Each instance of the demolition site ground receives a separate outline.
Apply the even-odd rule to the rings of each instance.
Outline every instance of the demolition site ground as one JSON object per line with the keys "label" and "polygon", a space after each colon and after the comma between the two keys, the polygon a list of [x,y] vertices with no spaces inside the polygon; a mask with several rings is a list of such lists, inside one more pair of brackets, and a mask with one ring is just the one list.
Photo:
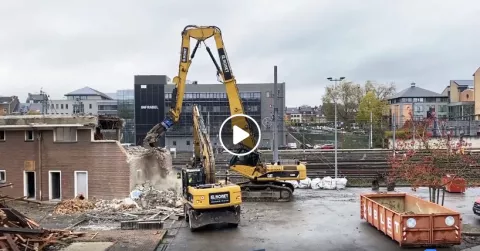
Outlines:
{"label": "demolition site ground", "polygon": [[[359,194],[372,192],[367,188],[348,188],[344,190],[310,190],[296,189],[295,200],[288,203],[243,203],[242,222],[237,229],[214,226],[191,233],[178,211],[165,212],[172,217],[166,217],[162,230],[120,230],[120,220],[126,220],[133,215],[125,211],[107,212],[94,214],[89,212],[72,215],[53,215],[54,204],[37,205],[11,201],[6,203],[34,220],[44,228],[59,229],[69,228],[74,231],[87,233],[82,237],[66,240],[50,250],[62,250],[70,241],[95,242],[109,241],[113,243],[108,250],[151,250],[184,251],[259,250],[346,250],[403,250],[393,240],[360,219]],[[446,194],[445,206],[463,214],[464,231],[476,231],[480,233],[480,220],[472,213],[472,205],[480,191],[478,188],[469,188],[465,194]],[[437,248],[437,250],[460,250],[480,244],[476,237],[463,236],[463,245],[449,248]],[[418,189],[415,193],[408,188],[398,188],[398,192],[407,192],[428,199],[428,189]],[[414,248],[409,250],[425,250],[425,248]],[[155,210],[149,210],[148,214],[153,214]]]}

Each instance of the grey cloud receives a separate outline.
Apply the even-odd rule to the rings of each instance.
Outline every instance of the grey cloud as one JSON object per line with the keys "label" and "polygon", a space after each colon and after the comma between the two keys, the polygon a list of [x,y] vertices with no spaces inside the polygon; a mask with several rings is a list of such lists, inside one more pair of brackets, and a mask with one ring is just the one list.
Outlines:
{"label": "grey cloud", "polygon": [[[480,9],[478,1],[398,1],[367,0],[335,1],[288,1],[250,0],[244,1],[198,0],[182,1],[167,0],[157,1],[45,1],[37,2],[17,0],[2,4],[0,8],[0,82],[5,95],[19,95],[23,100],[27,92],[38,91],[42,86],[52,97],[59,98],[65,93],[87,85],[105,92],[133,87],[133,74],[166,74],[173,77],[177,72],[181,30],[186,24],[217,25],[222,29],[228,54],[235,74],[239,82],[265,82],[273,80],[273,65],[279,65],[279,80],[287,83],[287,105],[319,104],[329,76],[344,76],[350,80],[362,82],[366,80],[393,81],[399,84],[398,89],[406,88],[411,80],[426,88],[439,91],[452,79],[469,79],[479,65],[477,45],[480,37],[476,32],[480,27],[477,15]],[[207,54],[202,51],[195,59],[188,78],[201,82],[215,82],[215,70]]]}

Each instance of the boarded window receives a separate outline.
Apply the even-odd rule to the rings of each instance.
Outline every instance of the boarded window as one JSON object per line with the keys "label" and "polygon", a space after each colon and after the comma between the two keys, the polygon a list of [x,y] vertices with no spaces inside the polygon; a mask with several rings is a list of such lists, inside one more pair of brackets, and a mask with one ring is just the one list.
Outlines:
{"label": "boarded window", "polygon": [[76,128],[56,128],[55,131],[55,142],[75,142],[77,141]]}

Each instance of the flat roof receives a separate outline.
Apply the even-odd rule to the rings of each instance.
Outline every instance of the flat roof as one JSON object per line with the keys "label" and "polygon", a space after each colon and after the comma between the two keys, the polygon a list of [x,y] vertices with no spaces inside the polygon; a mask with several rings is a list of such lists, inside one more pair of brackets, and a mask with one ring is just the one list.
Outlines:
{"label": "flat roof", "polygon": [[73,127],[80,128],[78,127],[85,128],[93,128],[93,127],[82,125],[84,124],[27,124],[25,125],[0,125],[0,129],[7,129],[11,130],[20,129],[29,129],[33,128],[38,129],[51,129],[63,127]]}

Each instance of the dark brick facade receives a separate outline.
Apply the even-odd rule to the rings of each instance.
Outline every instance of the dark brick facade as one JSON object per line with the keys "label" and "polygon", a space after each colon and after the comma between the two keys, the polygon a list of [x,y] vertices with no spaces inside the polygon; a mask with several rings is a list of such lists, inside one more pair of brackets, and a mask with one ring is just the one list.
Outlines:
{"label": "dark brick facade", "polygon": [[88,171],[88,197],[102,199],[123,198],[129,196],[130,184],[130,173],[127,161],[127,154],[118,141],[93,141],[92,129],[88,127],[77,129],[77,142],[54,142],[54,133],[53,129],[34,128],[34,140],[30,141],[25,141],[25,129],[4,129],[0,127],[0,131],[5,130],[5,141],[0,140],[0,170],[5,170],[5,183],[13,183],[13,188],[3,188],[1,193],[14,197],[24,196],[24,170],[29,168],[24,161],[35,161],[34,168],[36,179],[36,199],[49,200],[49,171],[60,171],[61,181],[61,199],[69,199],[75,197],[74,178],[75,171]]}

